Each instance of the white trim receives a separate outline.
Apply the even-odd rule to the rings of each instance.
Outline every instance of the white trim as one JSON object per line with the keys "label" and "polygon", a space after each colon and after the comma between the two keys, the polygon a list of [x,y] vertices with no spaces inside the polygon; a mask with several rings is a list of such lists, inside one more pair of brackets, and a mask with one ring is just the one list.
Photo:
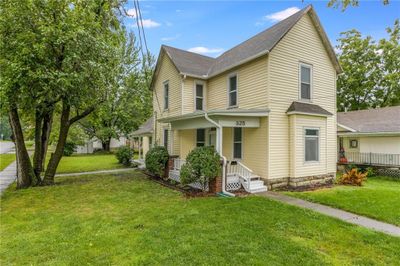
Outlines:
{"label": "white trim", "polygon": [[[244,129],[241,127],[232,127],[232,156],[233,160],[235,160],[239,161],[243,160],[243,152],[244,144],[243,146],[244,140]],[[240,140],[241,148],[241,158],[236,158],[235,155],[235,133],[234,135],[235,128],[239,128],[241,131],[241,142]],[[239,143],[238,141],[237,143]]]}
{"label": "white trim", "polygon": [[[313,98],[313,65],[311,64],[300,61],[299,63],[298,72],[298,83],[299,97],[299,101],[308,102],[312,102]],[[301,77],[301,69],[302,67],[309,68],[310,70],[310,84],[309,82],[310,88],[310,99],[303,99],[301,95],[301,86],[302,82]]]}
{"label": "white trim", "polygon": [[[231,109],[240,107],[239,106],[239,77],[238,72],[232,72],[227,75],[227,108]],[[236,105],[230,105],[230,93],[231,95],[230,86],[230,78],[236,76]]]}
{"label": "white trim", "polygon": [[356,132],[356,130],[354,129],[339,123],[337,123],[337,126],[341,127],[352,132]]}
{"label": "white trim", "polygon": [[287,112],[287,115],[291,115],[295,114],[302,115],[308,115],[312,116],[327,117],[332,116],[332,115],[312,113],[307,112],[295,111],[294,111]]}
{"label": "white trim", "polygon": [[349,137],[366,136],[377,136],[375,137],[384,136],[400,136],[400,132],[353,132],[348,132],[340,133],[342,132],[337,132],[337,135],[340,136]]}
{"label": "white trim", "polygon": [[[199,111],[205,111],[206,107],[206,84],[204,81],[195,79],[193,83],[194,83],[193,88],[193,92],[194,108],[194,112]],[[202,85],[203,87],[202,105],[202,109],[200,110],[197,109],[197,101],[196,103],[197,97],[197,90],[196,86],[198,85]]]}
{"label": "white trim", "polygon": [[[315,164],[319,164],[321,161],[321,140],[321,136],[320,131],[321,133],[320,127],[303,127],[303,163],[304,165]],[[317,134],[318,144],[318,160],[308,161],[306,161],[306,130],[318,130],[318,136]],[[310,137],[312,137],[311,135]]]}

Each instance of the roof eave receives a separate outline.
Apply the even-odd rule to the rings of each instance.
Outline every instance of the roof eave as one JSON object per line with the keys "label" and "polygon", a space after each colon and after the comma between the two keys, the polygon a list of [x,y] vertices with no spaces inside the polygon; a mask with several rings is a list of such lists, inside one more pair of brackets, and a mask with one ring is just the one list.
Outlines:
{"label": "roof eave", "polygon": [[286,113],[288,115],[308,115],[312,116],[329,117],[333,115],[334,114],[327,114],[317,113],[307,112],[295,111],[291,111]]}

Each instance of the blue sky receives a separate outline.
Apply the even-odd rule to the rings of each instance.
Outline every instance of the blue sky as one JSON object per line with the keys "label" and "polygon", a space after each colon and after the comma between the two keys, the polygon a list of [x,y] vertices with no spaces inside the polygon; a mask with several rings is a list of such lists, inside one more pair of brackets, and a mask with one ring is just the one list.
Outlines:
{"label": "blue sky", "polygon": [[[215,57],[243,41],[271,26],[289,14],[310,4],[313,5],[333,45],[339,37],[341,32],[355,28],[365,35],[370,35],[377,39],[387,36],[385,28],[393,25],[396,18],[400,18],[400,0],[391,0],[389,5],[385,6],[379,1],[361,1],[360,6],[355,8],[350,7],[345,11],[327,7],[327,2],[317,1],[297,1],[140,1],[144,26],[150,52],[157,55],[162,44],[196,52]],[[135,17],[124,19],[128,29],[137,33]],[[129,0],[126,6],[129,14],[136,15],[133,11],[133,1]]]}

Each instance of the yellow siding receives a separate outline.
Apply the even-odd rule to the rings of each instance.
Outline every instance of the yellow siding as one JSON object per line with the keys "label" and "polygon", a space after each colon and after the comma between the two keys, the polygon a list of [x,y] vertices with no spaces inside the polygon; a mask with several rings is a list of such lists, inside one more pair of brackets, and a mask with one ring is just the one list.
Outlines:
{"label": "yellow siding", "polygon": [[173,139],[171,151],[170,153],[173,155],[179,155],[180,153],[180,137],[179,135],[180,131],[178,130],[172,130],[171,134]]}
{"label": "yellow siding", "polygon": [[228,101],[227,97],[228,91],[228,74],[237,73],[238,77],[238,102],[239,108],[263,108],[267,107],[267,56],[264,56],[251,62],[243,65],[233,70],[231,70],[209,80],[207,86],[207,110],[216,109],[224,109],[228,107]]}
{"label": "yellow siding", "polygon": [[196,145],[195,140],[196,142],[196,130],[190,129],[192,130],[181,130],[179,131],[180,143],[180,152],[179,154],[180,158],[186,158],[186,157],[190,151],[194,149]]}
{"label": "yellow siding", "polygon": [[[315,28],[309,16],[305,15],[287,34],[277,45],[271,52],[269,56],[269,64],[268,85],[269,89],[268,100],[271,111],[269,118],[269,128],[270,132],[269,137],[270,148],[269,161],[269,178],[278,178],[290,176],[290,155],[289,118],[285,112],[293,101],[298,100],[299,90],[299,63],[304,62],[313,66],[313,98],[312,103],[319,105],[330,112],[336,114],[336,106],[335,87],[336,73],[334,68]],[[328,172],[334,172],[336,159],[336,115],[327,119],[327,128],[328,132],[327,147],[328,156],[327,157]]]}
{"label": "yellow siding", "polygon": [[223,128],[223,155],[229,160],[233,160],[233,132],[232,128]]}
{"label": "yellow siding", "polygon": [[[182,80],[177,70],[167,55],[163,55],[161,59],[159,71],[154,82],[153,93],[153,109],[156,113],[156,118],[158,119],[164,117],[181,114],[181,103]],[[156,127],[155,136],[155,140],[158,145],[162,144],[162,128],[169,125],[157,123]],[[169,109],[164,111],[164,89],[163,85],[166,80],[169,84]]]}
{"label": "yellow siding", "polygon": [[[328,173],[327,164],[327,142],[326,127],[327,121],[325,117],[308,116],[298,115],[293,115],[294,118],[290,118],[295,120],[293,129],[294,133],[294,162],[295,166],[293,170],[294,175],[291,175],[291,177],[301,177],[306,176],[323,174]],[[304,130],[306,127],[317,128],[319,129],[319,162],[305,162],[305,148],[304,141],[305,143]]]}

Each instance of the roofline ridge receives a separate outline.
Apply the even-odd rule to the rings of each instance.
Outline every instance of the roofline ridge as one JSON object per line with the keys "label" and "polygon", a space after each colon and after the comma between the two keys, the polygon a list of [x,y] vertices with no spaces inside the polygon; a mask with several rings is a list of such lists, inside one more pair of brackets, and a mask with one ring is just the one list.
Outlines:
{"label": "roofline ridge", "polygon": [[212,57],[197,53],[186,50],[179,48],[163,44],[160,46],[163,47],[161,48],[166,47],[174,49],[184,52],[192,54],[199,56],[204,57],[208,59],[216,60],[216,58]]}

